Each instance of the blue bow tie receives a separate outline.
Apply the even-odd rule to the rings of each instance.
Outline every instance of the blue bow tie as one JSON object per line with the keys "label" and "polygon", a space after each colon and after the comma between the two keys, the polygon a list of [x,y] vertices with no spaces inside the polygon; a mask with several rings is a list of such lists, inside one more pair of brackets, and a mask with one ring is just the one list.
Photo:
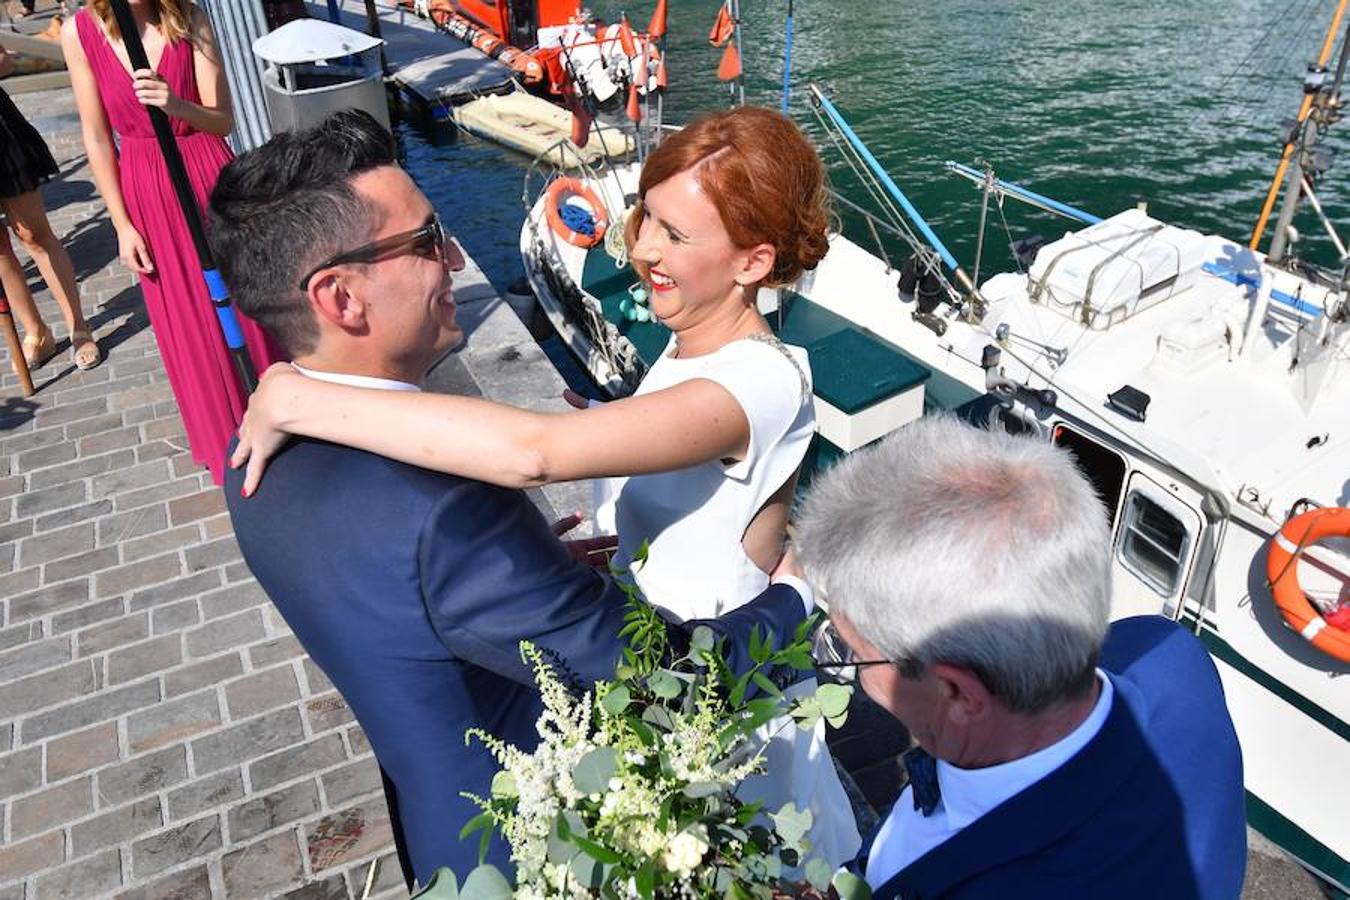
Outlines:
{"label": "blue bow tie", "polygon": [[914,809],[926,817],[932,813],[940,799],[940,788],[937,776],[936,760],[920,747],[916,746],[903,755],[902,760],[908,775],[913,797]]}

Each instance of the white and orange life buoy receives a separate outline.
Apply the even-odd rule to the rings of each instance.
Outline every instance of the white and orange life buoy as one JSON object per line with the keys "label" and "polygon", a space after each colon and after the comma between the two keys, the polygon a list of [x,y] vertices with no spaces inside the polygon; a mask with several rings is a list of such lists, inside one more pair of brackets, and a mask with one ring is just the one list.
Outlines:
{"label": "white and orange life buoy", "polygon": [[[545,210],[548,222],[555,234],[570,244],[588,250],[603,240],[608,224],[608,218],[605,207],[593,190],[578,179],[570,177],[558,177],[550,184],[545,193]],[[581,199],[588,205],[595,224],[594,233],[589,235],[574,230],[563,220],[561,208],[572,196]]]}
{"label": "white and orange life buoy", "polygon": [[1350,537],[1350,508],[1317,508],[1291,518],[1269,544],[1267,555],[1267,579],[1270,584],[1276,605],[1288,625],[1324,653],[1344,662],[1350,662],[1350,632],[1330,625],[1308,599],[1299,583],[1297,575],[1297,560],[1307,546],[1327,537]]}

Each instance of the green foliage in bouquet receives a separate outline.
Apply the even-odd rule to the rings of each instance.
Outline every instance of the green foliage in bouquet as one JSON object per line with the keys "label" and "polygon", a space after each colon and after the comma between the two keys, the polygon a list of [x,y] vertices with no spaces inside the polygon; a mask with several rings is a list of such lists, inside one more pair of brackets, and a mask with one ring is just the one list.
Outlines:
{"label": "green foliage in bouquet", "polygon": [[788,804],[774,811],[738,799],[735,788],[748,776],[764,770],[756,728],[789,716],[807,731],[822,717],[837,725],[843,722],[850,696],[848,687],[823,684],[812,694],[790,702],[778,685],[813,667],[810,640],[815,618],[802,623],[786,646],[776,647],[773,635],[751,634],[749,671],[732,673],[712,630],[702,626],[693,630],[687,651],[674,658],[661,617],[628,586],[629,606],[621,633],[626,645],[613,681],[601,682],[580,698],[569,692],[536,647],[523,643],[521,652],[534,671],[545,708],[537,724],[539,745],[527,753],[477,729],[467,737],[482,740],[501,765],[487,798],[472,797],[484,811],[466,825],[460,837],[480,835],[480,861],[495,829],[507,840],[516,869],[514,887],[493,866],[479,865],[462,885],[444,868],[418,898],[422,900],[477,900],[567,898],[728,898],[732,900],[767,900],[776,894],[796,894],[804,885],[789,883],[804,876],[817,892],[833,886],[844,900],[867,897],[866,884],[843,872],[836,878],[827,862],[809,856],[811,813]]}

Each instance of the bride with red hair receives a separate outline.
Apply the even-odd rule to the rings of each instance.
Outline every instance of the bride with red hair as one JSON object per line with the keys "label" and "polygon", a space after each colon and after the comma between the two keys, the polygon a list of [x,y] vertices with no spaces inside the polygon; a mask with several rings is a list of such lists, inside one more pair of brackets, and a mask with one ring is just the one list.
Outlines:
{"label": "bride with red hair", "polygon": [[[787,286],[824,258],[831,216],[822,165],[814,149],[791,120],[767,108],[741,107],[701,117],[661,143],[644,164],[636,205],[625,228],[630,260],[650,291],[650,312],[673,332],[668,345],[632,397],[563,413],[539,413],[469,397],[351,387],[308,377],[290,366],[272,367],[253,396],[231,465],[248,465],[245,494],[258,487],[265,462],[292,433],[345,444],[420,466],[514,488],[590,478],[609,478],[619,542],[616,563],[630,567],[646,599],[681,619],[715,617],[736,608],[764,590],[781,555],[799,466],[816,427],[806,351],[779,342],[755,304],[758,288]],[[812,809],[815,824],[809,836],[817,854],[836,865],[854,856],[860,839],[820,727],[803,735],[790,723],[777,722],[763,732],[768,775],[748,779],[741,793],[774,809],[786,801]],[[650,546],[647,562],[633,565],[642,544]],[[312,370],[319,361],[296,358],[297,367]]]}

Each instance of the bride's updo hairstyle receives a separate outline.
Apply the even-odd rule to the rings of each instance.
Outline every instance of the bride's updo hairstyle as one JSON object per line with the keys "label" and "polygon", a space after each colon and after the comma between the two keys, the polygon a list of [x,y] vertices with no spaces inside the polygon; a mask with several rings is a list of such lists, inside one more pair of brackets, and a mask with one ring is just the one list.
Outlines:
{"label": "bride's updo hairstyle", "polygon": [[[793,122],[779,112],[761,107],[743,106],[702,116],[667,138],[645,161],[639,183],[639,201],[627,219],[625,237],[630,254],[645,216],[643,200],[649,190],[684,170],[695,169],[702,191],[714,205],[733,244],[741,250],[767,243],[775,249],[775,264],[762,286],[779,288],[796,280],[804,270],[814,269],[828,249],[827,233],[832,220],[823,167],[816,151]],[[636,259],[631,264],[643,279],[649,278],[648,267]]]}

